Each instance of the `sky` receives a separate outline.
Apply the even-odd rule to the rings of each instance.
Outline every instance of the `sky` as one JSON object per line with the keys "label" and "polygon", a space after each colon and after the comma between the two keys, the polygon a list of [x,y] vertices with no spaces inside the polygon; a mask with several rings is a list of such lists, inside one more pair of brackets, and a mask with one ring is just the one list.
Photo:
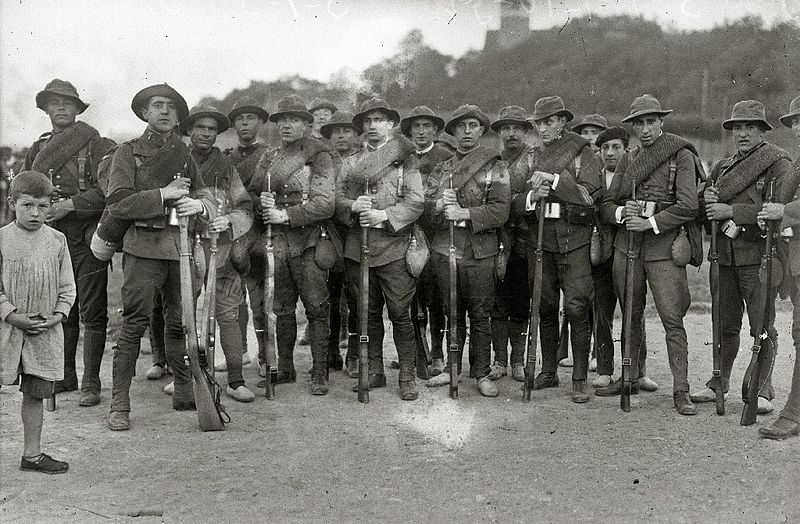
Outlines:
{"label": "sky", "polygon": [[[222,97],[232,89],[245,87],[253,80],[270,80],[294,74],[326,82],[337,71],[355,79],[364,68],[396,53],[400,39],[412,29],[420,29],[426,43],[447,55],[460,56],[470,49],[482,49],[486,30],[499,27],[500,0],[16,0],[0,0],[0,145],[27,146],[50,126],[46,115],[35,107],[34,97],[52,77],[70,80],[90,107],[80,118],[95,126],[103,135],[129,135],[141,130],[141,122],[132,114],[129,104],[135,92],[148,85],[165,81],[180,91],[191,106],[204,96]],[[747,15],[760,14],[768,25],[782,21],[800,22],[800,0],[532,0],[530,26],[537,30],[567,23],[569,19],[587,15],[641,15],[673,30],[705,29]]]}

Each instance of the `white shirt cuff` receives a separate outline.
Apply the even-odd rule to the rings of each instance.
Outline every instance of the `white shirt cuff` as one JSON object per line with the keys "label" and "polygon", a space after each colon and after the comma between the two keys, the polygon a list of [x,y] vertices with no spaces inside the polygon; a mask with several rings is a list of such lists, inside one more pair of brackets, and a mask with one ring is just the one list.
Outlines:
{"label": "white shirt cuff", "polygon": [[654,217],[649,217],[648,219],[655,234],[660,234],[656,221]]}
{"label": "white shirt cuff", "polygon": [[526,198],[526,206],[525,208],[527,212],[534,211],[536,208],[536,203],[538,202],[532,201],[533,191],[529,191]]}
{"label": "white shirt cuff", "polygon": [[615,211],[615,219],[617,224],[621,224],[624,222],[623,218],[624,206],[617,206],[616,210]]}

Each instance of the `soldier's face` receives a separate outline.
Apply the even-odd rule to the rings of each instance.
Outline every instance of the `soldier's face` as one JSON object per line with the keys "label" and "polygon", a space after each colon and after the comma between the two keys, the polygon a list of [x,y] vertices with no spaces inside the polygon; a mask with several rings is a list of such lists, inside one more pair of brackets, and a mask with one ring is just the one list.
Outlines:
{"label": "soldier's face", "polygon": [[365,135],[368,142],[373,145],[379,144],[387,140],[390,129],[394,127],[395,122],[388,119],[386,114],[381,111],[369,111],[364,117],[362,121]]}
{"label": "soldier's face", "polygon": [[509,151],[518,151],[524,143],[525,137],[527,133],[527,127],[516,123],[510,123],[501,125],[499,132],[501,139],[503,140],[504,148]]}
{"label": "soldier's face", "polygon": [[334,127],[332,131],[330,140],[332,141],[334,149],[340,153],[345,153],[351,150],[356,134],[352,128],[344,126],[340,127]]}
{"label": "soldier's face", "polygon": [[595,146],[597,138],[601,131],[601,129],[595,126],[588,125],[581,128],[580,135],[588,140],[593,147]]}
{"label": "soldier's face", "polygon": [[566,123],[566,118],[562,116],[554,115],[549,116],[549,117],[535,121],[535,125],[540,138],[545,145],[549,144],[559,137]]}
{"label": "soldier's face", "polygon": [[143,117],[148,123],[149,127],[160,133],[168,133],[178,124],[178,117],[177,104],[172,100],[168,98],[160,96],[154,96],[148,101],[147,105],[143,111]]}
{"label": "soldier's face", "polygon": [[313,130],[318,134],[321,126],[329,122],[332,116],[332,110],[325,108],[320,108],[313,111]]}
{"label": "soldier's face", "polygon": [[455,126],[454,131],[454,135],[459,144],[459,147],[464,150],[472,149],[478,145],[479,139],[485,132],[485,127],[477,118],[466,118],[459,121]]}
{"label": "soldier's face", "polygon": [[412,121],[409,130],[412,141],[418,149],[423,149],[429,146],[432,142],[438,130],[434,123],[434,121],[428,118],[417,118]]}
{"label": "soldier's face", "polygon": [[48,115],[54,128],[64,128],[75,123],[78,112],[78,107],[76,101],[71,98],[58,95],[48,95],[45,104],[45,111]]}
{"label": "soldier's face", "polygon": [[204,117],[196,120],[190,131],[190,143],[197,149],[203,151],[209,150],[215,143],[219,129],[217,120],[211,117]]}
{"label": "soldier's face", "polygon": [[256,138],[261,125],[263,124],[263,120],[258,115],[251,113],[243,113],[236,116],[233,123],[235,129],[238,137],[243,142],[248,143],[254,141]]}
{"label": "soldier's face", "polygon": [[302,138],[308,126],[307,121],[300,117],[295,115],[283,115],[276,120],[280,136],[280,137],[284,145],[290,144]]}
{"label": "soldier's face", "polygon": [[660,136],[663,124],[663,118],[656,115],[643,115],[633,120],[632,127],[638,139],[643,147],[647,147],[653,144],[656,139]]}
{"label": "soldier's face", "polygon": [[755,147],[762,143],[765,139],[767,130],[757,123],[739,122],[732,123],[732,130],[738,151],[742,153],[747,153]]}
{"label": "soldier's face", "polygon": [[15,200],[8,199],[9,203],[14,210],[17,224],[24,229],[31,231],[36,231],[44,224],[51,205],[50,197],[35,197],[29,194],[23,193]]}
{"label": "soldier's face", "polygon": [[791,122],[791,127],[795,134],[796,138],[800,139],[800,116],[794,116]]}
{"label": "soldier's face", "polygon": [[601,146],[600,149],[601,156],[604,162],[605,169],[611,171],[615,170],[620,159],[625,150],[625,146],[621,139],[606,140]]}

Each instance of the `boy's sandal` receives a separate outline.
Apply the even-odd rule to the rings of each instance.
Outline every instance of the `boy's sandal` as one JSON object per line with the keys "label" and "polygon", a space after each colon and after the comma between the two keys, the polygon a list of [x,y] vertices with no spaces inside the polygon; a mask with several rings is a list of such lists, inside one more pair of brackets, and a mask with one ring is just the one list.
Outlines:
{"label": "boy's sandal", "polygon": [[44,453],[42,453],[36,457],[27,458],[23,456],[21,460],[20,470],[25,471],[33,471],[51,474],[58,474],[67,472],[69,466],[67,462],[57,460]]}

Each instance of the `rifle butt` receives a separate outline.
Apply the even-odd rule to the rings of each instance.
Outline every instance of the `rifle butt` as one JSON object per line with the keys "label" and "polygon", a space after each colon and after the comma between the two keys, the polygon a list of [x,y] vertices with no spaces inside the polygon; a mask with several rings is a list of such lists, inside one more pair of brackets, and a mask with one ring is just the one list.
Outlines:
{"label": "rifle butt", "polygon": [[47,398],[46,405],[46,410],[50,412],[56,411],[56,394],[54,393],[49,397]]}
{"label": "rifle butt", "polygon": [[629,412],[631,408],[630,405],[631,385],[630,381],[624,382],[620,398],[620,405],[621,409],[625,412]]}

